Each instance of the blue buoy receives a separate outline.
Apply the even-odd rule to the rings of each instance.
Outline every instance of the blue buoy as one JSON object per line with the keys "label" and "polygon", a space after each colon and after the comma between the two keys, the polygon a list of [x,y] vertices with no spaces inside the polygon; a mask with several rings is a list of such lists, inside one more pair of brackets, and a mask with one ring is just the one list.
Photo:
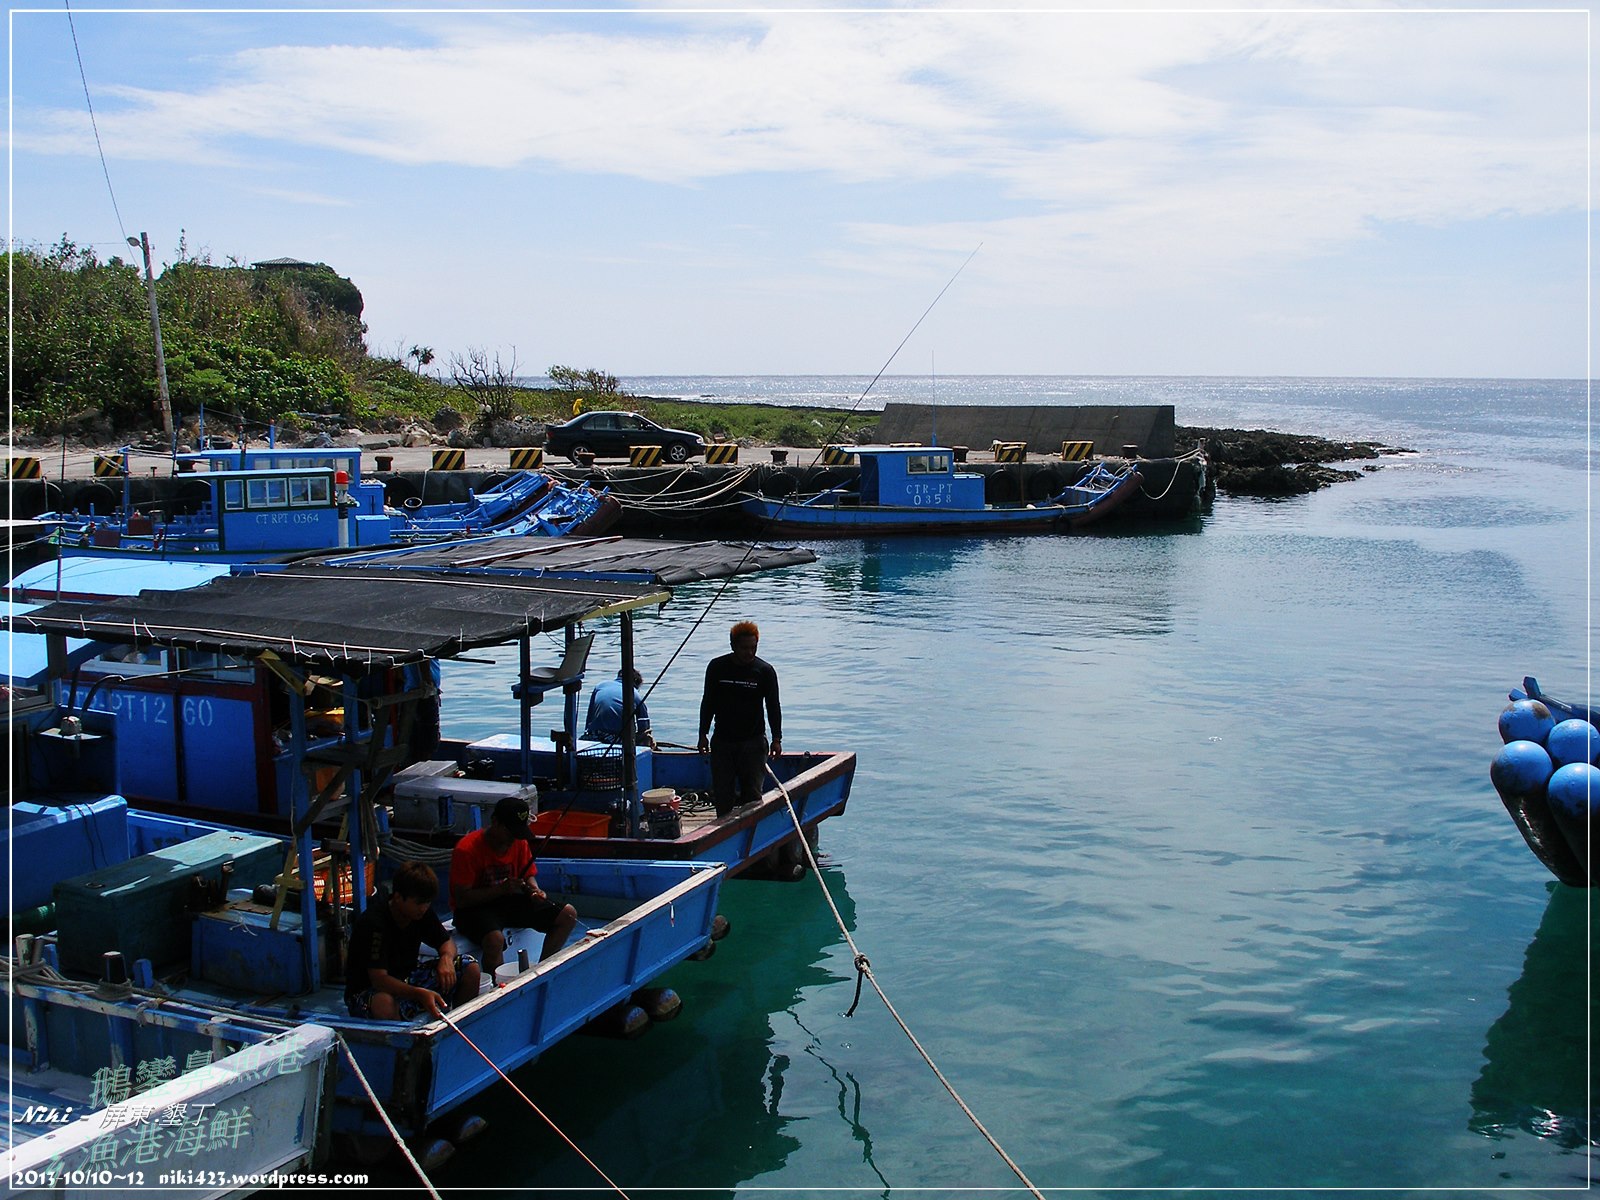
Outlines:
{"label": "blue buoy", "polygon": [[1499,716],[1498,725],[1503,742],[1508,743],[1518,740],[1527,740],[1543,745],[1555,723],[1549,709],[1543,702],[1535,700],[1517,700],[1508,705]]}
{"label": "blue buoy", "polygon": [[1549,753],[1536,742],[1525,739],[1517,739],[1506,744],[1493,760],[1490,772],[1492,782],[1502,798],[1522,797],[1542,792],[1554,769]]}
{"label": "blue buoy", "polygon": [[1568,719],[1557,723],[1551,730],[1545,743],[1553,762],[1557,768],[1570,764],[1579,763],[1593,764],[1600,753],[1600,731],[1587,721],[1579,719]]}
{"label": "blue buoy", "polygon": [[1550,805],[1557,813],[1572,817],[1582,818],[1591,811],[1593,806],[1600,803],[1600,770],[1588,763],[1573,763],[1561,767],[1552,775],[1548,783],[1547,798]]}

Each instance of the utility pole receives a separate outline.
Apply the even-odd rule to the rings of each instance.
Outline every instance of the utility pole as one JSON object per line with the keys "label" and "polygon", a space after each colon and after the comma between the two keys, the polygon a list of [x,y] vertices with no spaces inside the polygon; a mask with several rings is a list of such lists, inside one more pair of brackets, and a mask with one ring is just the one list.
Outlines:
{"label": "utility pole", "polygon": [[128,245],[142,249],[145,273],[145,278],[156,359],[159,397],[164,433],[168,443],[172,443],[174,434],[173,419],[164,360],[164,353],[159,321],[157,299],[152,267],[150,246],[146,232],[141,232],[138,239],[127,237]]}

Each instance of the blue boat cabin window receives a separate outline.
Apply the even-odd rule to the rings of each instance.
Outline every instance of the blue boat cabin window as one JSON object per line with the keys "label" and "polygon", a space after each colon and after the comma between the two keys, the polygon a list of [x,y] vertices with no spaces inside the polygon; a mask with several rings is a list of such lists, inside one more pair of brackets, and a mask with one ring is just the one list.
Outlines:
{"label": "blue boat cabin window", "polygon": [[944,474],[950,471],[951,460],[949,454],[933,454],[931,455],[914,455],[908,456],[908,474]]}
{"label": "blue boat cabin window", "polygon": [[244,508],[243,482],[237,479],[231,479],[224,482],[224,507],[226,511],[237,511]]}
{"label": "blue boat cabin window", "polygon": [[290,506],[327,505],[330,498],[329,481],[326,476],[291,477],[288,482]]}
{"label": "blue boat cabin window", "polygon": [[286,480],[279,478],[248,479],[246,487],[247,504],[251,508],[284,507],[286,498]]}

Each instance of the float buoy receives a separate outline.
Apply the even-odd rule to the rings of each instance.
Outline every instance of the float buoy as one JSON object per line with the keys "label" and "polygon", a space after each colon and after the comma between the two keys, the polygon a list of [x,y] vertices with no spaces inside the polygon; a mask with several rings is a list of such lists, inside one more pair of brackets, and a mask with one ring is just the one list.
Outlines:
{"label": "float buoy", "polygon": [[1498,725],[1503,742],[1508,743],[1518,740],[1528,740],[1542,745],[1555,723],[1548,707],[1540,701],[1524,699],[1512,702],[1500,714]]}

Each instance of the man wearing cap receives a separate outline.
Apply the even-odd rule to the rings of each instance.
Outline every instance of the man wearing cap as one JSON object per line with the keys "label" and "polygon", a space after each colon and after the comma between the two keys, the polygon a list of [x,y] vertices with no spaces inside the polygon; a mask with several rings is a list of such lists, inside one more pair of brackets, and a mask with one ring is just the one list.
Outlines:
{"label": "man wearing cap", "polygon": [[484,971],[490,974],[503,962],[506,945],[505,928],[532,928],[545,934],[541,959],[561,950],[576,924],[576,911],[571,905],[557,905],[537,886],[531,846],[530,811],[527,801],[517,797],[504,797],[496,804],[489,824],[462,837],[452,853],[450,873],[450,900],[457,930],[481,946]]}

